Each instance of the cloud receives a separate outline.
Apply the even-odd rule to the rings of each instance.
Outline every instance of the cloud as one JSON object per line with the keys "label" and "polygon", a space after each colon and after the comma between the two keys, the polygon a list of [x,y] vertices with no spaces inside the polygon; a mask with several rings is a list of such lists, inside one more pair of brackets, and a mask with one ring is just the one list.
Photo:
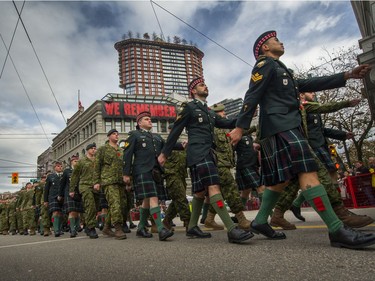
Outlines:
{"label": "cloud", "polygon": [[[45,77],[22,25],[18,25],[10,52],[26,90],[27,95],[9,59],[6,64],[3,75],[0,80],[0,89],[2,97],[0,101],[0,153],[2,159],[13,160],[24,163],[36,163],[38,156],[48,148],[49,143],[43,134],[43,128],[49,139],[65,128],[64,119],[70,118],[78,109],[78,90],[83,105],[86,109],[96,100],[100,99],[108,93],[120,93],[118,71],[118,56],[114,46],[129,30],[134,33],[164,33],[164,37],[176,35],[196,43],[205,54],[203,61],[204,73],[210,90],[209,103],[212,104],[226,98],[234,98],[243,97],[248,85],[252,67],[255,63],[252,52],[252,45],[257,36],[265,30],[276,29],[284,43],[287,51],[282,60],[290,66],[316,63],[322,54],[322,46],[328,49],[356,44],[360,34],[349,2],[277,1],[155,1],[153,5],[148,1],[27,1],[21,15],[49,82]],[[9,46],[17,20],[17,15],[12,2],[0,1],[0,32],[5,42]],[[7,174],[0,174],[0,192],[15,189],[7,175],[15,170],[11,169],[1,169]],[[5,135],[10,133],[39,134],[37,139],[33,135],[13,136],[12,140],[5,139]],[[0,62],[2,67],[7,51],[0,41]],[[0,160],[0,167],[10,165],[6,162]],[[186,25],[183,21],[198,30],[199,32]],[[30,103],[29,98],[34,106],[37,117]],[[23,2],[16,2],[19,9]],[[40,126],[38,118],[44,127]]]}

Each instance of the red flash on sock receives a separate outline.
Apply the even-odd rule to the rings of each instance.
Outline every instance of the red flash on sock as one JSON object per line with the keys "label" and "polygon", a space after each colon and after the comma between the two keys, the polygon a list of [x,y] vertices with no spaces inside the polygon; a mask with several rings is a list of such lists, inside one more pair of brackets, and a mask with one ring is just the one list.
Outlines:
{"label": "red flash on sock", "polygon": [[158,217],[157,213],[154,213],[153,216],[153,217],[155,221]]}
{"label": "red flash on sock", "polygon": [[325,206],[321,198],[322,197],[317,197],[313,199],[313,202],[317,209],[317,210],[321,212],[326,210]]}
{"label": "red flash on sock", "polygon": [[54,217],[52,217],[51,220],[52,224],[54,221]]}
{"label": "red flash on sock", "polygon": [[224,206],[224,204],[222,200],[217,201],[216,203],[219,208],[223,208]]}

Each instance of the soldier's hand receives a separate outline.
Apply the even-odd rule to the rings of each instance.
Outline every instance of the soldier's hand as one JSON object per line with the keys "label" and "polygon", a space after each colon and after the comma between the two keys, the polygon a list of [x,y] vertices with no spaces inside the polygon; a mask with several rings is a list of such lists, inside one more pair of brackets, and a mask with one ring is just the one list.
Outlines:
{"label": "soldier's hand", "polygon": [[60,201],[62,200],[62,196],[57,196],[57,200]]}
{"label": "soldier's hand", "polygon": [[347,132],[346,135],[346,139],[350,139],[354,138],[355,134],[352,132]]}
{"label": "soldier's hand", "polygon": [[232,130],[229,134],[229,136],[231,139],[231,143],[232,145],[236,145],[241,139],[243,134],[243,129],[238,127],[236,127],[236,128]]}
{"label": "soldier's hand", "polygon": [[361,101],[361,99],[354,99],[349,101],[349,105],[352,107],[354,107],[360,103]]}
{"label": "soldier's hand", "polygon": [[167,159],[165,155],[162,153],[158,156],[158,160],[159,164],[163,167]]}
{"label": "soldier's hand", "polygon": [[99,191],[100,189],[100,184],[95,184],[93,187],[93,189]]}
{"label": "soldier's hand", "polygon": [[360,79],[364,78],[367,73],[371,70],[371,66],[368,64],[363,64],[354,68],[348,72],[345,73],[346,80],[347,79],[352,78],[356,79]]}
{"label": "soldier's hand", "polygon": [[48,207],[48,202],[44,202],[43,205],[46,207]]}
{"label": "soldier's hand", "polygon": [[182,145],[184,149],[185,149],[188,143],[188,141],[184,140],[183,142],[182,140]]}
{"label": "soldier's hand", "polygon": [[259,151],[260,149],[260,144],[256,143],[253,143],[253,148],[255,151]]}
{"label": "soldier's hand", "polygon": [[74,194],[76,193],[73,192],[69,192],[69,196],[72,198],[74,198]]}
{"label": "soldier's hand", "polygon": [[124,175],[123,178],[123,180],[126,185],[130,185],[130,176],[128,176]]}

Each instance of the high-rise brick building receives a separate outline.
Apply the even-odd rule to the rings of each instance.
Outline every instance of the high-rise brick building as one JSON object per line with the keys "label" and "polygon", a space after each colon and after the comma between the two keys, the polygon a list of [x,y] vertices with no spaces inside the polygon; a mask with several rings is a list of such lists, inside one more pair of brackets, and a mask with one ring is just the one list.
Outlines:
{"label": "high-rise brick building", "polygon": [[188,91],[187,86],[191,80],[198,76],[203,76],[202,60],[204,53],[194,46],[185,44],[168,43],[161,40],[150,40],[130,38],[115,43],[115,48],[118,52],[119,58],[119,78],[120,82],[119,87],[123,89],[127,95],[142,95],[159,96],[177,93],[184,96],[188,96]]}

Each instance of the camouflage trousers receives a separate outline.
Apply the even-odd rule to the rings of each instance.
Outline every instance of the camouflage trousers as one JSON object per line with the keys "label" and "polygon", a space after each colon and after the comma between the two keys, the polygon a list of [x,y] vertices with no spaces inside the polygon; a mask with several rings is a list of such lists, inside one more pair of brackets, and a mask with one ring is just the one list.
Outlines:
{"label": "camouflage trousers", "polygon": [[124,195],[125,189],[123,185],[118,184],[114,184],[112,185],[108,185],[103,188],[106,199],[108,203],[108,213],[106,219],[106,224],[112,224],[123,223],[123,211],[125,207],[126,209],[126,202],[124,199]]}
{"label": "camouflage trousers", "polygon": [[[328,171],[327,170],[322,162],[316,157],[315,158],[318,165],[318,177],[320,182],[324,187],[326,191],[332,207],[343,205],[342,199],[340,194],[337,188],[337,185],[334,185]],[[291,207],[294,200],[295,199],[300,188],[298,178],[294,178],[289,184],[281,195],[275,207],[279,209],[283,212],[287,211]]]}
{"label": "camouflage trousers", "polygon": [[31,208],[27,209],[22,211],[23,227],[25,229],[34,229],[34,231],[36,227],[35,216],[35,209]]}
{"label": "camouflage trousers", "polygon": [[9,231],[15,231],[17,229],[16,218],[16,214],[14,210],[12,211],[10,211],[8,215],[9,219],[8,218],[9,224]]}
{"label": "camouflage trousers", "polygon": [[[220,187],[222,195],[225,200],[230,208],[231,212],[235,214],[240,213],[238,212],[244,211],[244,207],[241,200],[239,191],[235,180],[233,176],[229,167],[219,167],[218,169],[218,173],[220,180]],[[209,210],[210,212],[215,213],[217,213],[216,212],[212,206],[213,205],[210,205]]]}
{"label": "camouflage trousers", "polygon": [[40,222],[42,226],[43,224],[43,228],[50,228],[51,226],[51,218],[47,207],[42,204],[40,207]]}
{"label": "camouflage trousers", "polygon": [[93,192],[93,188],[89,187],[80,186],[80,192],[82,195],[83,204],[84,210],[84,220],[87,227],[87,228],[92,229],[90,228],[95,228],[96,224],[96,215],[99,209],[99,206],[100,196],[99,192]]}
{"label": "camouflage trousers", "polygon": [[185,179],[180,176],[176,175],[166,175],[166,187],[169,197],[172,201],[168,207],[165,213],[165,220],[172,221],[179,213],[181,221],[190,221],[190,212],[189,203],[186,197],[186,184]]}
{"label": "camouflage trousers", "polygon": [[134,193],[131,191],[127,191],[126,189],[123,193],[125,204],[123,211],[123,215],[124,223],[128,220],[128,217],[130,213],[130,211],[134,206]]}
{"label": "camouflage trousers", "polygon": [[6,210],[5,211],[4,209],[0,215],[0,229],[1,233],[3,231],[8,231],[9,229],[8,214],[7,216]]}
{"label": "camouflage trousers", "polygon": [[23,224],[23,220],[22,215],[23,215],[21,211],[19,210],[17,210],[16,213],[17,226],[18,232],[23,231],[24,229]]}

